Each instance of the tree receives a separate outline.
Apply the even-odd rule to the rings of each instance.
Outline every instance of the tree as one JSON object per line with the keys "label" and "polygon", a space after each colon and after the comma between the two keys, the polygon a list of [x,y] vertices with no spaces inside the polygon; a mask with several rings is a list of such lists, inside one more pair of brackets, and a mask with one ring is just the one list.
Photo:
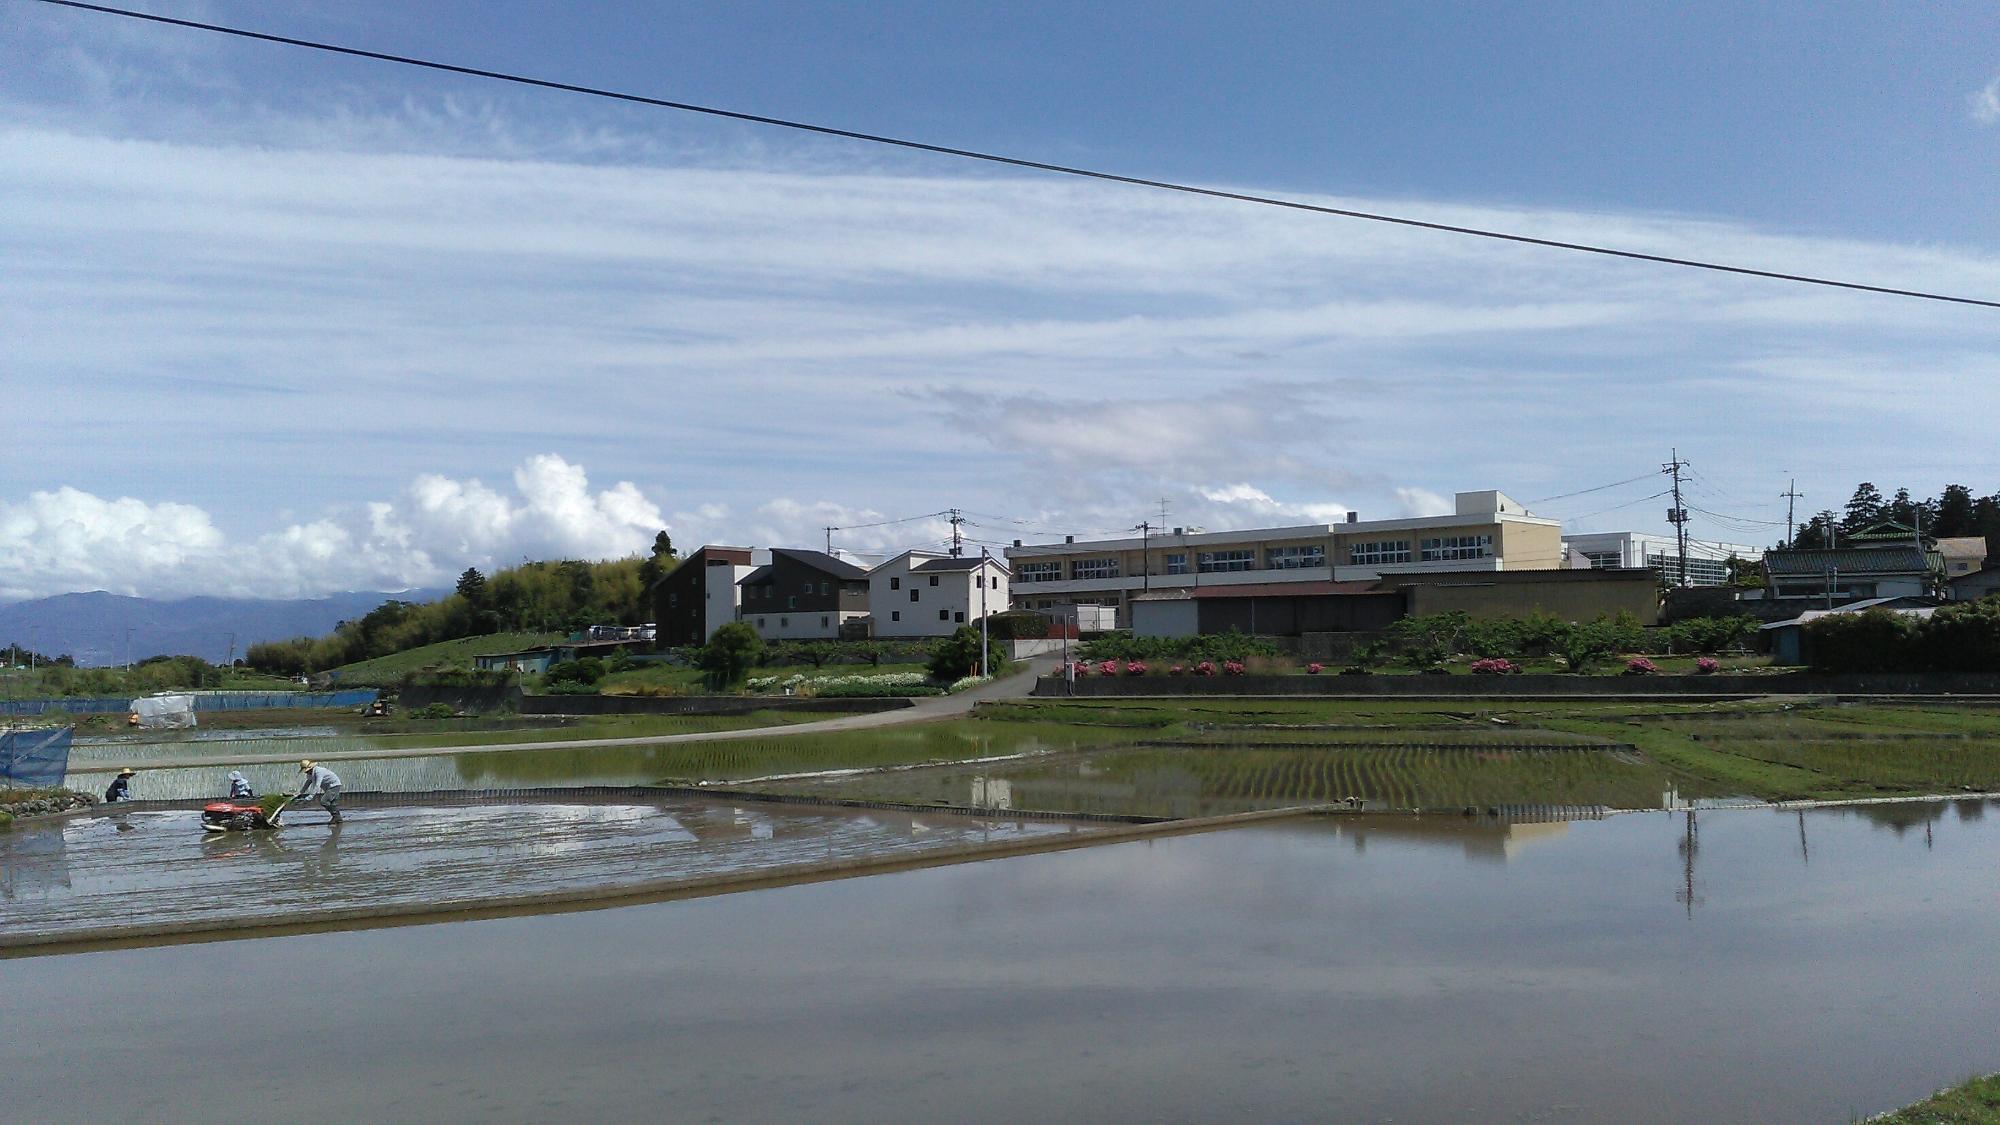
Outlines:
{"label": "tree", "polygon": [[1880,521],[1884,514],[1884,501],[1881,493],[1873,483],[1864,482],[1859,485],[1846,505],[1840,524],[1840,531],[1845,535],[1850,535]]}
{"label": "tree", "polygon": [[1917,527],[1923,507],[1913,500],[1907,488],[1899,488],[1894,497],[1885,508],[1884,513],[1887,518],[1906,527]]}
{"label": "tree", "polygon": [[641,591],[649,591],[665,575],[672,572],[677,561],[674,548],[668,532],[663,529],[656,534],[651,553],[640,565],[639,572]]}
{"label": "tree", "polygon": [[1831,510],[1824,510],[1809,519],[1806,523],[1798,528],[1793,541],[1790,545],[1792,549],[1803,550],[1825,549],[1834,546],[1834,534],[1838,527],[1835,515]]}
{"label": "tree", "polygon": [[700,652],[697,664],[707,672],[716,686],[727,686],[741,680],[756,663],[764,649],[763,638],[748,624],[740,621],[727,623],[718,628]]}
{"label": "tree", "polygon": [[1764,563],[1761,559],[1745,560],[1732,553],[1725,561],[1728,585],[1739,588],[1761,588],[1767,586],[1767,576]]}
{"label": "tree", "polygon": [[487,591],[487,579],[477,568],[468,567],[458,578],[456,586],[456,593],[475,609],[482,608]]}
{"label": "tree", "polygon": [[1964,485],[1952,484],[1946,486],[1937,504],[1931,530],[1934,535],[1941,538],[1976,535],[1975,503],[1970,489]]}
{"label": "tree", "polygon": [[[966,624],[958,628],[938,646],[929,663],[929,673],[935,679],[942,681],[955,681],[975,673],[979,669],[981,641],[980,631]],[[988,647],[986,665],[989,675],[1005,664],[1005,658],[996,642]]]}

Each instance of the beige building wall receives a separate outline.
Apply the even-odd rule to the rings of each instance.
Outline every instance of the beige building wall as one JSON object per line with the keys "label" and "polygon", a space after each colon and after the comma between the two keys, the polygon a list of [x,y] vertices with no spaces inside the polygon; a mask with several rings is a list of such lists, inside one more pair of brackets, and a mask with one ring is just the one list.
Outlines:
{"label": "beige building wall", "polygon": [[1645,625],[1657,625],[1660,599],[1656,577],[1649,571],[1596,571],[1564,570],[1397,576],[1385,582],[1406,589],[1412,616],[1462,611],[1473,617],[1519,617],[1538,611],[1569,621],[1586,621],[1627,611]]}
{"label": "beige building wall", "polygon": [[1495,541],[1505,567],[1508,571],[1558,569],[1562,566],[1562,536],[1560,527],[1510,522],[1499,524]]}

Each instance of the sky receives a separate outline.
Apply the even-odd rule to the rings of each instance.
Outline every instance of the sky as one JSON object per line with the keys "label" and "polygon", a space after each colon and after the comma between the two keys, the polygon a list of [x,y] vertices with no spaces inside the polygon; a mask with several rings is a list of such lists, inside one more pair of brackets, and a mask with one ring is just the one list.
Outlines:
{"label": "sky", "polygon": [[[444,584],[465,567],[642,553],[663,527],[684,551],[703,543],[823,547],[873,553],[941,545],[956,507],[974,546],[1120,533],[1142,522],[1224,528],[1430,514],[1459,492],[1497,487],[1574,530],[1666,531],[1663,462],[1685,458],[1697,538],[1762,545],[1781,539],[1792,479],[1802,514],[1841,505],[1859,480],[1931,496],[1949,482],[2000,491],[2000,312],[1657,266],[1062,177],[158,26],[24,0],[0,1],[0,600],[76,591],[290,597]],[[1125,4],[460,2],[151,0],[160,14],[1140,176],[1668,255],[2000,299],[2000,9],[1986,4]]]}

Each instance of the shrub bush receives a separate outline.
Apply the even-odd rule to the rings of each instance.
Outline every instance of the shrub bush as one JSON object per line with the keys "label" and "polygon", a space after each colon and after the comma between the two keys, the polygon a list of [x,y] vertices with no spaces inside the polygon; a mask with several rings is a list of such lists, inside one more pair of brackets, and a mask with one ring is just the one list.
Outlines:
{"label": "shrub bush", "polygon": [[1707,675],[1716,673],[1719,669],[1719,662],[1711,657],[1704,656],[1696,660],[1695,669],[1697,674]]}
{"label": "shrub bush", "polygon": [[[948,683],[980,671],[981,636],[978,630],[970,626],[960,626],[935,649],[928,666],[931,677],[938,681]],[[998,644],[987,645],[985,672],[992,674],[1005,667],[1006,659]]]}
{"label": "shrub bush", "polygon": [[1321,674],[1323,667],[1319,662],[1312,662],[1307,664],[1305,670],[1308,675],[1317,675]]}
{"label": "shrub bush", "polygon": [[606,670],[604,661],[596,657],[586,657],[581,659],[553,664],[544,675],[544,683],[550,691],[558,684],[571,683],[594,685],[604,677]]}
{"label": "shrub bush", "polygon": [[1051,622],[1047,615],[1030,611],[1008,611],[988,615],[987,622],[989,635],[996,640],[1024,639],[1046,639],[1051,634]]}
{"label": "shrub bush", "polygon": [[1494,657],[1474,661],[1470,667],[1470,671],[1475,674],[1486,675],[1502,675],[1520,673],[1520,667],[1512,662],[1503,658]]}
{"label": "shrub bush", "polygon": [[764,653],[764,643],[760,635],[747,622],[728,622],[718,628],[701,650],[697,662],[709,675],[711,682],[718,686],[726,686],[741,680]]}
{"label": "shrub bush", "polygon": [[1637,676],[1658,674],[1659,668],[1651,661],[1644,657],[1636,657],[1628,661],[1624,670],[1625,675]]}
{"label": "shrub bush", "polygon": [[1878,608],[1859,613],[1839,613],[1818,618],[1804,625],[1804,635],[1810,666],[1816,671],[1834,673],[1879,673],[1915,670],[1918,666],[1915,628],[1908,617]]}

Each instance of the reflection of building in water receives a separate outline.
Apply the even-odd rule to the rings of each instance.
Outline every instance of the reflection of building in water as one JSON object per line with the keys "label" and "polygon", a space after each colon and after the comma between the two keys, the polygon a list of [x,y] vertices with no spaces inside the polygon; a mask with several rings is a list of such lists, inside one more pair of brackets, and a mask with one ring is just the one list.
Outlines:
{"label": "reflection of building in water", "polygon": [[1011,784],[1007,779],[976,776],[971,779],[970,806],[975,808],[1001,810],[1009,810],[1014,807]]}
{"label": "reflection of building in water", "polygon": [[1341,834],[1351,837],[1357,849],[1363,849],[1371,837],[1460,847],[1468,859],[1492,862],[1505,862],[1516,857],[1526,846],[1566,835],[1570,819],[1600,819],[1585,813],[1579,817],[1513,820],[1503,817],[1402,816],[1373,814],[1333,818]]}

